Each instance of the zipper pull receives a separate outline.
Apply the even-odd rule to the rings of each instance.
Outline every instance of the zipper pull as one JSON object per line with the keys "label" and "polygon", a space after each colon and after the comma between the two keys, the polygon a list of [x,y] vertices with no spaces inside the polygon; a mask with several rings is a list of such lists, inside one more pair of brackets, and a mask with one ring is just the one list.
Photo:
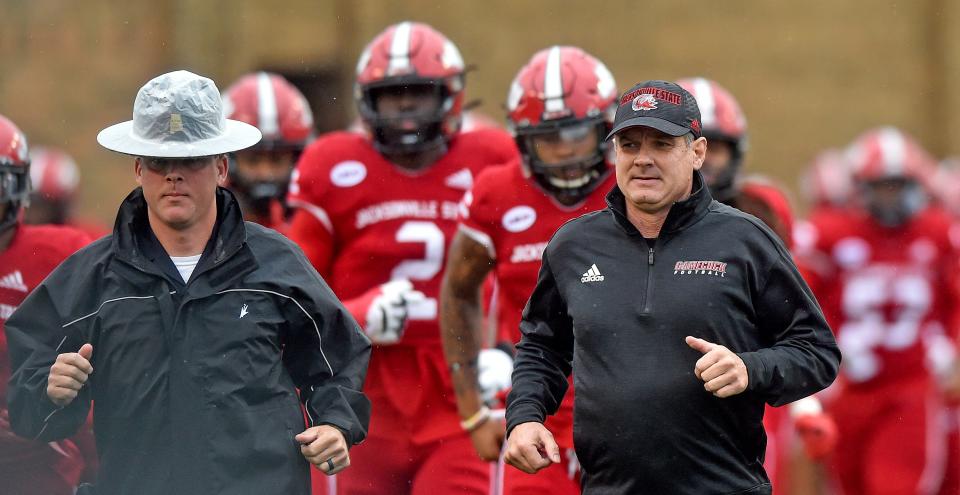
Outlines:
{"label": "zipper pull", "polygon": [[654,262],[654,249],[651,247],[648,252],[648,264],[653,266]]}

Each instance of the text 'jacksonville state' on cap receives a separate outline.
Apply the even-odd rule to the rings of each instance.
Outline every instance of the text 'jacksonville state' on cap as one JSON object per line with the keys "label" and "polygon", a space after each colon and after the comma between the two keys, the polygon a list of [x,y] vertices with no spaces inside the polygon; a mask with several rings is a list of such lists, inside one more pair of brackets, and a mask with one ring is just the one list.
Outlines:
{"label": "text 'jacksonville state' on cap", "polygon": [[681,136],[691,132],[695,138],[701,137],[701,124],[699,108],[695,99],[690,93],[675,83],[661,80],[651,80],[637,84],[620,97],[613,128],[606,138],[608,140],[625,129],[639,126],[650,127],[673,136]]}

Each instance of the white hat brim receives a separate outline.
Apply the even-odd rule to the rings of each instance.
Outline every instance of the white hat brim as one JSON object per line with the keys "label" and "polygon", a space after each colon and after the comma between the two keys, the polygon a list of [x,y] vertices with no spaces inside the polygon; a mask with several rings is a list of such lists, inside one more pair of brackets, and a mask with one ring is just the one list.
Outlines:
{"label": "white hat brim", "polygon": [[207,156],[228,153],[241,150],[253,146],[261,140],[262,135],[258,128],[243,122],[226,119],[224,133],[217,137],[188,143],[184,142],[155,142],[142,139],[133,134],[133,121],[127,121],[110,126],[102,130],[97,137],[97,141],[105,148],[117,152],[135,156],[167,158],[183,158]]}

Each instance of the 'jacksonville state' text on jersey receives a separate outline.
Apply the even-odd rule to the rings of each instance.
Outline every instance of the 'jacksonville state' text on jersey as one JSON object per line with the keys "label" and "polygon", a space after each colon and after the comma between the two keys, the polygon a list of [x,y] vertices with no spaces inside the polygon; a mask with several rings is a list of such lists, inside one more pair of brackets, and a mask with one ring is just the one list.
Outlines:
{"label": "'jacksonville state' text on jersey", "polygon": [[[55,268],[65,259],[91,241],[86,234],[74,228],[58,226],[19,225],[7,250],[0,252],[0,410],[7,410],[7,386],[11,374],[5,329],[5,322],[32,290]],[[0,479],[21,475],[25,472],[37,475],[36,469],[48,462],[51,473],[57,468],[52,465],[51,459],[55,461],[58,456],[44,443],[23,440],[0,428]],[[58,462],[73,465],[67,469],[81,469],[84,462],[73,454],[72,459],[64,459]],[[61,452],[71,452],[75,450],[67,441],[59,446]]]}
{"label": "'jacksonville state' text on jersey", "polygon": [[[519,160],[508,164],[488,168],[478,177],[472,190],[464,198],[460,224],[461,231],[486,247],[491,257],[497,261],[494,270],[497,283],[496,315],[498,339],[515,345],[520,339],[519,326],[523,309],[536,284],[543,251],[556,230],[567,221],[589,212],[606,208],[605,195],[616,183],[613,170],[584,201],[573,207],[564,207],[524,176]],[[557,414],[549,418],[546,424],[562,448],[573,448],[572,427],[573,394],[571,387],[566,395]]]}
{"label": "'jacksonville state' text on jersey", "polygon": [[957,231],[947,213],[936,207],[929,207],[900,228],[882,227],[865,212],[852,210],[827,216],[817,216],[797,230],[798,253],[808,268],[808,280],[834,332],[843,355],[842,375],[847,386],[881,386],[926,376],[932,371],[928,365],[936,362],[937,351],[951,334],[956,309]]}
{"label": "'jacksonville state' text on jersey", "polygon": [[[422,440],[434,439],[460,431],[448,374],[442,352],[438,319],[438,297],[446,253],[456,229],[458,204],[481,169],[487,166],[512,161],[517,154],[513,139],[502,130],[489,129],[462,133],[451,141],[448,152],[436,162],[418,173],[406,171],[386,160],[364,136],[355,133],[337,132],[322,136],[306,148],[299,162],[290,186],[289,204],[311,214],[321,226],[307,240],[295,220],[289,235],[303,247],[311,261],[341,300],[345,303],[390,280],[407,278],[427,299],[411,309],[403,338],[395,345],[374,347],[366,383],[372,397],[387,395],[400,410],[409,411],[415,435]],[[417,417],[423,407],[432,401],[433,406],[428,417]]]}

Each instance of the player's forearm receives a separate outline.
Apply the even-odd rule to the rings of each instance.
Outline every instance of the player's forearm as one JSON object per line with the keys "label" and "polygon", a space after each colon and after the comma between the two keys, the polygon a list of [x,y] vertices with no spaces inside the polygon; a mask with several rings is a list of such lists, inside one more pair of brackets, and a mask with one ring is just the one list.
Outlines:
{"label": "player's forearm", "polygon": [[468,417],[475,413],[482,405],[481,395],[479,390],[477,360],[479,354],[482,329],[482,307],[480,301],[480,286],[473,290],[456,290],[445,282],[441,295],[441,332],[445,357],[449,367],[459,412],[462,417]]}

